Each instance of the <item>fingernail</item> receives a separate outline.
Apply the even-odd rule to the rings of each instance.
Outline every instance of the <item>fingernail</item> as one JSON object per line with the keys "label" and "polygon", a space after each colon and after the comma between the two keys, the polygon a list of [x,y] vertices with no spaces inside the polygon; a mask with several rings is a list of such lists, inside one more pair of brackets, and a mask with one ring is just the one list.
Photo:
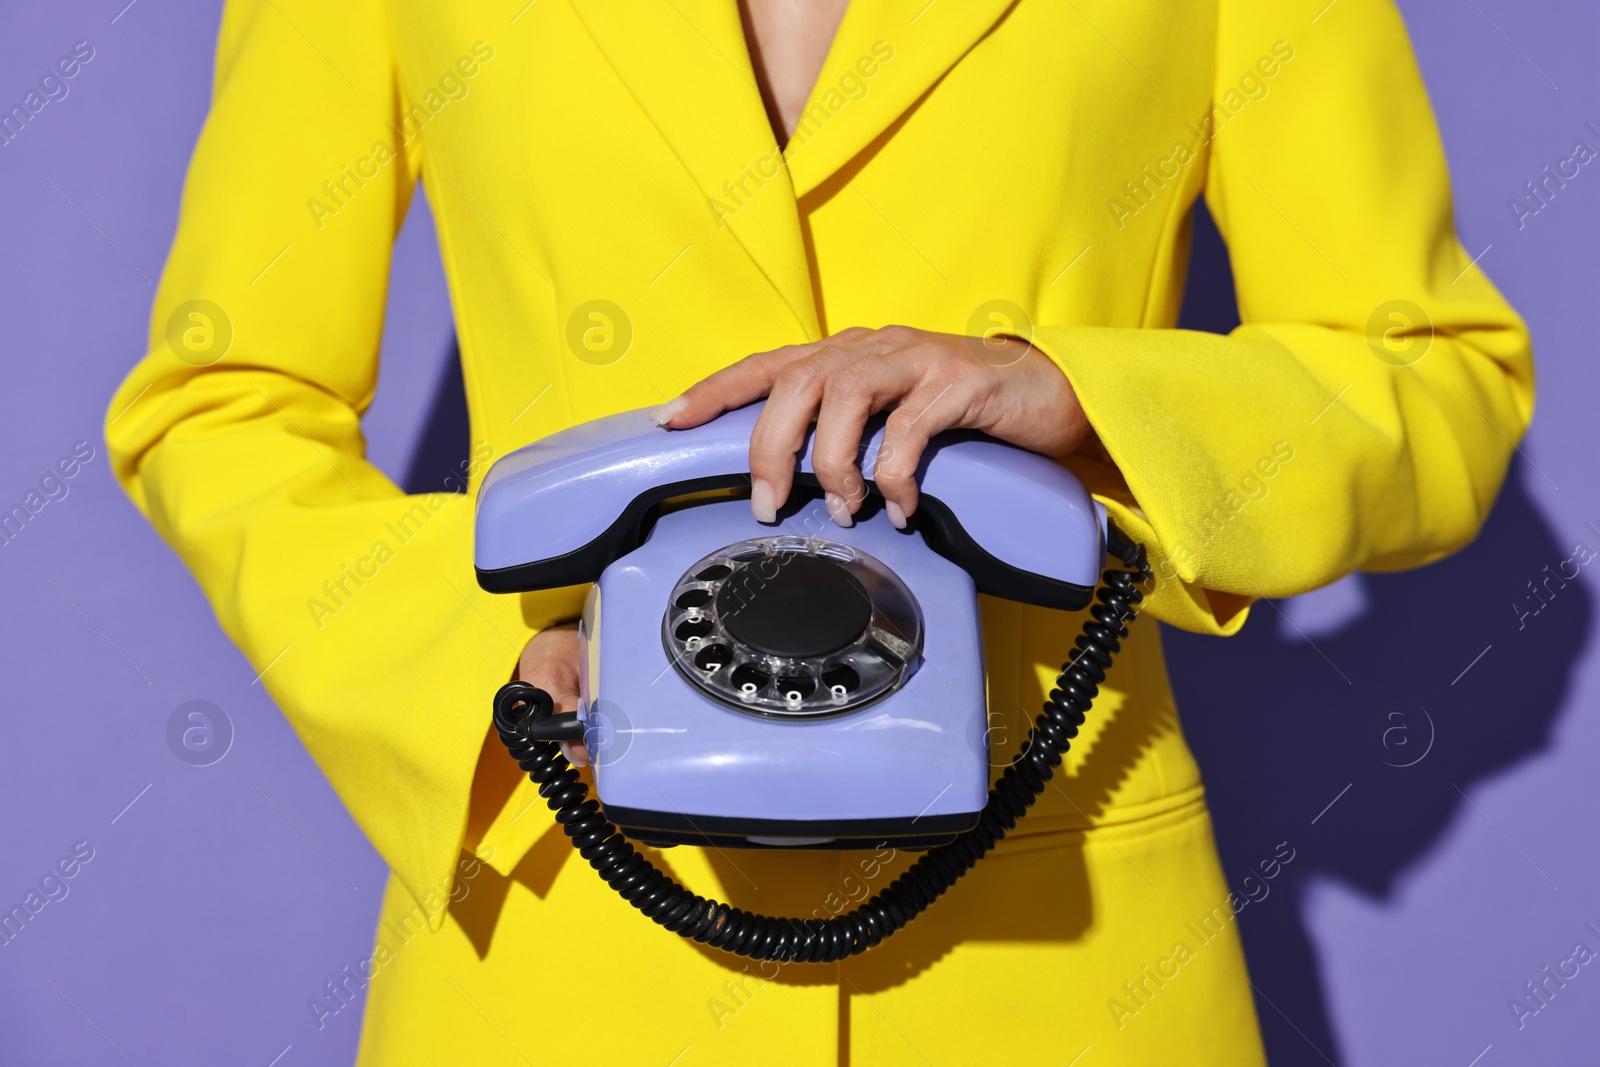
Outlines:
{"label": "fingernail", "polygon": [[587,760],[580,755],[574,742],[562,741],[559,747],[567,760],[575,767],[582,768],[587,766]]}
{"label": "fingernail", "polygon": [[907,526],[907,520],[903,510],[895,501],[887,501],[885,507],[887,515],[891,523],[895,528],[904,530]]}
{"label": "fingernail", "polygon": [[680,396],[657,408],[652,417],[657,425],[665,425],[687,408],[688,404],[686,397]]}
{"label": "fingernail", "polygon": [[751,507],[754,518],[759,522],[768,524],[777,522],[775,491],[770,484],[759,478],[752,481]]}
{"label": "fingernail", "polygon": [[840,527],[848,528],[853,526],[853,518],[845,499],[829,492],[825,497],[825,506],[832,520]]}

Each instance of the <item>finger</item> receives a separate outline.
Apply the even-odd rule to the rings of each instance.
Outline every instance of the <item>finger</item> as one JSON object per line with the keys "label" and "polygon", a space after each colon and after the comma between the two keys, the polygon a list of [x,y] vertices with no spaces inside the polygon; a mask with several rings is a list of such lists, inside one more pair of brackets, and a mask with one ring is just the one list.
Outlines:
{"label": "finger", "polygon": [[851,518],[865,498],[866,484],[856,462],[867,418],[912,392],[921,378],[925,364],[912,348],[887,355],[860,359],[835,371],[825,382],[813,442],[813,468],[824,493],[829,513],[840,526],[851,526]]}
{"label": "finger", "polygon": [[788,364],[776,374],[767,402],[752,431],[749,448],[752,511],[759,522],[776,522],[776,510],[784,504],[791,492],[796,457],[803,447],[811,421],[818,409],[826,380],[835,370],[857,357],[847,349],[824,347],[814,355]]}
{"label": "finger", "polygon": [[575,627],[550,627],[540,633],[525,646],[519,663],[518,678],[549,692],[558,712],[575,710],[579,683],[578,662],[581,646]]}
{"label": "finger", "polygon": [[930,438],[943,431],[963,424],[971,404],[971,386],[961,378],[931,381],[915,390],[901,402],[887,420],[883,442],[872,469],[874,483],[885,499],[886,513],[895,527],[904,528],[907,519],[916,512],[919,498],[916,472]]}
{"label": "finger", "polygon": [[743,406],[767,395],[779,370],[787,364],[813,355],[823,347],[854,342],[874,332],[855,326],[823,341],[784,346],[773,350],[755,353],[705,378],[677,398],[661,406],[654,414],[658,424],[674,429],[685,429],[703,424],[723,413]]}
{"label": "finger", "polygon": [[[582,649],[575,628],[564,626],[543,630],[525,648],[519,663],[518,679],[539,687],[550,695],[554,714],[576,712],[580,699],[580,681],[578,659]],[[564,756],[577,767],[587,766],[589,757],[586,744],[579,742],[560,742]]]}
{"label": "finger", "polygon": [[[830,374],[860,359],[880,355],[900,347],[917,334],[905,327],[891,327],[880,330],[850,329],[837,334],[808,357],[786,365],[775,377],[769,400],[753,431],[751,445],[752,511],[759,522],[776,522],[776,509],[786,501],[791,491],[796,455],[803,447],[806,432],[821,403],[821,389]],[[834,520],[849,526],[849,509],[842,497],[835,500]]]}
{"label": "finger", "polygon": [[735,409],[767,395],[775,375],[782,366],[809,353],[814,345],[793,345],[750,355],[698,382],[681,395],[658,408],[654,415],[658,424],[673,429],[685,429],[700,425],[729,410]]}

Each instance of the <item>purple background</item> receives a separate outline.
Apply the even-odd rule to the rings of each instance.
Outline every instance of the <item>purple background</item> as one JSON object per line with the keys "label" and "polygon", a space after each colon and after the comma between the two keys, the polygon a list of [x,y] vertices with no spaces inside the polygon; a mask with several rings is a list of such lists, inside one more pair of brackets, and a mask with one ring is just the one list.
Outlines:
{"label": "purple background", "polygon": [[[1460,556],[1411,575],[1352,578],[1318,594],[1259,608],[1243,635],[1228,642],[1173,634],[1169,652],[1187,728],[1206,774],[1225,862],[1235,885],[1283,839],[1298,852],[1267,898],[1240,916],[1265,1034],[1274,1063],[1566,1064],[1593,1061],[1600,1032],[1600,969],[1587,967],[1519,1031],[1506,1002],[1581,939],[1600,949],[1600,876],[1594,604],[1588,567],[1519,632],[1513,605],[1581,540],[1599,550],[1600,474],[1595,471],[1593,334],[1600,169],[1587,167],[1520,231],[1505,202],[1581,138],[1600,148],[1600,79],[1593,60],[1600,10],[1576,0],[1406,0],[1402,3],[1445,136],[1464,243],[1533,326],[1540,371],[1539,417],[1483,538]],[[89,40],[97,55],[0,155],[0,300],[6,388],[0,398],[0,505],[9,510],[76,441],[89,440],[96,456],[0,555],[5,723],[0,794],[0,902],[8,909],[77,841],[90,841],[96,855],[0,954],[0,1063],[350,1064],[361,1023],[352,1007],[316,1029],[305,1001],[368,950],[385,869],[214,620],[186,571],[113,485],[98,428],[110,393],[142,348],[152,290],[173,233],[184,168],[208,104],[217,0],[73,5],[8,5],[0,15],[0,103],[7,111],[75,41]],[[373,460],[408,487],[431,486],[465,447],[450,316],[426,204],[419,199],[397,248],[381,392],[366,423]],[[225,759],[209,767],[186,766],[167,748],[166,721],[176,707],[200,698],[224,707],[237,735]],[[1225,330],[1233,316],[1225,249],[1202,217],[1185,322]]]}

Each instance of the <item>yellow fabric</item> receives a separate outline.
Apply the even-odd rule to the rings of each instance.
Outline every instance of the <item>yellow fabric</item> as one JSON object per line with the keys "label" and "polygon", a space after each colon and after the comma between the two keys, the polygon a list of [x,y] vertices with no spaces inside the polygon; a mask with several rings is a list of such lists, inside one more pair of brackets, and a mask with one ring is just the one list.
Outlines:
{"label": "yellow fabric", "polygon": [[[472,484],[494,459],[548,432],[621,409],[660,402],[740,356],[855,325],[1028,330],[991,300],[1024,308],[1036,344],[1063,367],[1118,469],[1070,460],[1126,530],[1150,546],[1162,578],[1148,614],[1203,633],[1235,632],[1251,598],[1307,591],[1349,571],[1421,565],[1469,541],[1489,507],[1533,405],[1527,333],[1453,235],[1445,160],[1400,19],[1388,0],[1131,4],[1100,0],[862,0],[849,8],[801,129],[781,157],[758,98],[734,0],[475,0],[454,4],[230,0],[222,26],[214,108],[197,147],[144,358],[109,405],[107,439],[122,484],[195,573],[217,613],[392,870],[368,997],[362,1063],[978,1063],[1026,1055],[1086,1063],[1259,1063],[1261,1052],[1234,923],[1204,941],[1188,931],[1227,900],[1193,761],[1178,728],[1153,621],[1140,622],[1069,763],[1018,835],[892,942],[837,968],[790,967],[758,984],[733,960],[681,943],[623,906],[569,850],[525,785],[500,810],[472,812],[484,840],[465,840],[490,695],[536,628],[577,613],[583,589],[513,598],[484,595],[472,580],[470,502],[455,493],[408,498],[364,459],[359,416],[373,397],[390,247],[417,179],[429,188],[459,332],[472,424]],[[693,888],[762,910],[811,914],[857,892],[873,854],[722,855],[681,848],[662,856]],[[992,715],[1014,726],[1036,708],[1078,619],[986,601]],[[1188,249],[1187,206],[1202,192],[1229,242],[1244,325],[1227,338],[1173,330]],[[567,341],[574,312],[593,299],[623,308],[633,337],[621,359],[579,358]],[[233,337],[219,360],[169,342],[169,318],[192,299],[223,309]],[[1417,313],[1388,317],[1392,300],[1422,308],[1433,337],[1405,336]],[[1140,968],[1167,969],[1180,942],[1194,955],[1158,986]],[[468,881],[457,864],[464,844],[489,856]],[[884,885],[904,856],[876,864],[867,888]]]}

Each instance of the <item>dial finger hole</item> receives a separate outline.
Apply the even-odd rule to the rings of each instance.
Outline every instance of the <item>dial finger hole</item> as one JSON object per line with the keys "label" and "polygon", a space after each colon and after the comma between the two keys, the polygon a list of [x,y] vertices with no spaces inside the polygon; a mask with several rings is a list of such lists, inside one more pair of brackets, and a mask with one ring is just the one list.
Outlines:
{"label": "dial finger hole", "polygon": [[757,690],[765,687],[770,680],[770,675],[749,664],[742,664],[734,669],[731,676],[732,683],[740,688],[751,687],[752,694]]}
{"label": "dial finger hole", "polygon": [[704,616],[685,620],[678,625],[674,631],[675,636],[681,641],[686,641],[696,638],[704,638],[710,635],[714,628],[712,621]]}
{"label": "dial finger hole", "polygon": [[815,680],[805,675],[787,675],[778,678],[776,684],[777,689],[789,703],[796,703],[810,696],[817,688]]}
{"label": "dial finger hole", "polygon": [[712,592],[708,589],[693,588],[685,591],[679,595],[675,602],[676,606],[681,609],[691,609],[704,607],[712,600]]}
{"label": "dial finger hole", "polygon": [[822,683],[836,694],[852,692],[860,686],[860,677],[857,671],[848,664],[836,663],[825,668],[821,676]]}
{"label": "dial finger hole", "polygon": [[694,664],[701,670],[711,673],[721,669],[731,659],[727,646],[719,643],[706,644],[698,650],[694,657]]}

